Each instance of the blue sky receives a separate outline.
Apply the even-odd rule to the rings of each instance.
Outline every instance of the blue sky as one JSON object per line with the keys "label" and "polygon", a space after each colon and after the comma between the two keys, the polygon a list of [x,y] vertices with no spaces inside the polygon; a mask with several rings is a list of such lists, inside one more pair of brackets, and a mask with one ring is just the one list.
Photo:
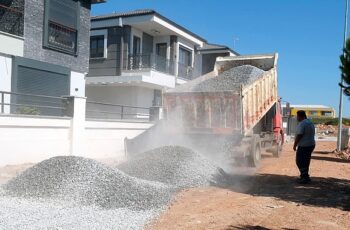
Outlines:
{"label": "blue sky", "polygon": [[[234,49],[242,54],[268,53],[279,52],[279,93],[283,100],[296,104],[322,104],[331,106],[338,110],[339,92],[338,83],[340,79],[339,60],[343,43],[345,0],[202,0],[108,0],[108,3],[93,6],[92,14],[95,15],[139,9],[153,9],[204,38],[209,42],[227,45],[233,48],[235,38],[238,38]],[[350,118],[350,100],[344,96],[344,115]]]}

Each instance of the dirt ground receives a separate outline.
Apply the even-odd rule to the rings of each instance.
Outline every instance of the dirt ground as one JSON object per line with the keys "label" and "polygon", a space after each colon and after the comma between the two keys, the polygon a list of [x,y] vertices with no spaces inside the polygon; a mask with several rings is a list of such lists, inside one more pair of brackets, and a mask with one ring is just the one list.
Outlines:
{"label": "dirt ground", "polygon": [[150,224],[149,229],[263,229],[283,229],[287,230],[296,229],[350,229],[350,161],[337,158],[331,153],[335,148],[335,142],[318,142],[317,147],[312,157],[311,168],[312,183],[308,185],[299,185],[295,182],[298,171],[295,165],[295,155],[291,144],[286,144],[282,156],[277,159],[265,154],[260,167],[255,174],[242,174],[242,172],[232,175],[230,186],[222,187],[194,188],[181,192],[166,211],[161,215],[159,219]]}
{"label": "dirt ground", "polygon": [[[189,189],[179,193],[168,209],[159,218],[149,225],[147,229],[221,229],[225,230],[240,229],[256,229],[260,230],[271,229],[350,229],[350,161],[337,158],[332,152],[335,148],[335,142],[318,142],[317,147],[312,157],[311,168],[312,184],[300,186],[294,182],[298,173],[294,159],[295,155],[290,144],[286,144],[281,158],[274,158],[269,154],[265,154],[260,167],[256,172],[249,170],[240,170],[230,177],[230,186],[199,188]],[[0,184],[5,182],[33,164],[15,166],[8,166],[0,168]]]}

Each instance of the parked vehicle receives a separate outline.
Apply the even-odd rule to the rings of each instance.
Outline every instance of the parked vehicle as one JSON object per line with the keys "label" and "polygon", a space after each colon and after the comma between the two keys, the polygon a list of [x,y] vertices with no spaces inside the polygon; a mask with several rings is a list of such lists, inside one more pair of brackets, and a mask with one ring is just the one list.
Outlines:
{"label": "parked vehicle", "polygon": [[[167,91],[163,95],[163,107],[165,118],[161,123],[163,140],[166,135],[166,142],[173,144],[185,145],[193,148],[198,151],[211,155],[224,154],[229,159],[234,159],[234,162],[243,162],[242,159],[246,159],[250,166],[257,166],[261,158],[261,150],[264,148],[271,151],[276,158],[280,155],[283,142],[282,119],[282,114],[280,100],[277,94],[277,54],[271,55],[239,56],[218,58],[214,71],[178,87]],[[142,140],[141,136],[135,138],[135,141],[126,140],[126,147],[129,153],[137,151],[138,140]],[[157,135],[154,127],[147,135]]]}

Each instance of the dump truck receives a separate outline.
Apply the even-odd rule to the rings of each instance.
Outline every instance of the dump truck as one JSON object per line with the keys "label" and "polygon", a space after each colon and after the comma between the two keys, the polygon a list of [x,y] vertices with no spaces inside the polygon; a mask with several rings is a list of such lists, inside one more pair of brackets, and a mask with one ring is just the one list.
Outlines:
{"label": "dump truck", "polygon": [[164,118],[152,128],[134,139],[125,139],[125,148],[128,155],[136,154],[151,148],[172,144],[186,146],[213,158],[218,158],[235,163],[244,163],[254,167],[259,164],[261,157],[261,151],[265,149],[276,157],[280,155],[284,140],[283,137],[281,105],[277,92],[277,67],[278,53],[269,55],[256,55],[225,57],[218,57],[215,64],[215,69],[209,73],[163,93],[163,108]]}

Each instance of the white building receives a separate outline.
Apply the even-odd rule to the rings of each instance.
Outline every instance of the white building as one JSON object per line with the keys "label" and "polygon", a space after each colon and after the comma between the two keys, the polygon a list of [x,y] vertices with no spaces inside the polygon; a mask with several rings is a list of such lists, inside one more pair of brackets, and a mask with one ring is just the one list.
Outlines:
{"label": "white building", "polygon": [[58,113],[48,108],[44,110],[39,106],[44,104],[53,107],[51,102],[38,102],[37,98],[27,96],[31,94],[58,97],[70,95],[85,96],[85,76],[88,70],[89,52],[90,14],[91,4],[100,3],[106,0],[93,0],[89,1],[81,0],[7,0],[0,2],[0,92],[1,113],[8,112],[17,113],[29,104],[36,106],[37,113],[53,115]]}
{"label": "white building", "polygon": [[[89,101],[93,101],[142,107],[161,106],[162,89],[172,88],[176,86],[201,75],[205,71],[214,67],[215,57],[235,55],[237,54],[225,46],[207,44],[206,40],[172,21],[153,10],[139,10],[123,13],[117,13],[92,17],[90,44],[90,60],[89,73],[86,79],[86,95]],[[132,113],[139,114],[143,112],[139,109],[135,109]],[[97,109],[89,107],[92,111]]]}

